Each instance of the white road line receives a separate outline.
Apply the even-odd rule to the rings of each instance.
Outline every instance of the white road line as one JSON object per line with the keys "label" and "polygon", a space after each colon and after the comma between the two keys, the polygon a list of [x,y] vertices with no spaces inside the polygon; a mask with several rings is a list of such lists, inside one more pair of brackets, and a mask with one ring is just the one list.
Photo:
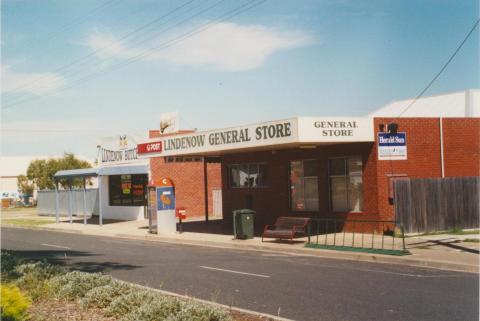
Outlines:
{"label": "white road line", "polygon": [[219,271],[232,273],[246,275],[254,276],[259,277],[266,278],[270,278],[270,276],[266,275],[251,273],[238,271],[225,269],[218,268],[205,266],[200,266],[200,268],[206,269]]}
{"label": "white road line", "polygon": [[43,246],[52,247],[66,249],[70,250],[70,248],[65,246],[54,245],[50,244],[42,243],[41,245]]}

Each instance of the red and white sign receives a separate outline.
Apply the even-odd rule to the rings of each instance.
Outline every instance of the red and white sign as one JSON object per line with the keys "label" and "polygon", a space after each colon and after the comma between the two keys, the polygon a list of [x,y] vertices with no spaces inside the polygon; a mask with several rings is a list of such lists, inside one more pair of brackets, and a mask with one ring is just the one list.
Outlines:
{"label": "red and white sign", "polygon": [[162,152],[162,144],[161,140],[156,142],[142,143],[137,145],[137,153],[138,155],[154,153],[158,153]]}

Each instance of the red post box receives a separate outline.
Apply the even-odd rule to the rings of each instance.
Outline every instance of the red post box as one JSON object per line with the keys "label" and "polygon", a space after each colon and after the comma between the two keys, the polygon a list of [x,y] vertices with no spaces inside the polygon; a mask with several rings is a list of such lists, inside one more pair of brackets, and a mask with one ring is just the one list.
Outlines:
{"label": "red post box", "polygon": [[178,232],[181,233],[183,232],[182,224],[182,220],[186,219],[186,208],[184,207],[177,207],[176,210],[176,217],[179,219]]}

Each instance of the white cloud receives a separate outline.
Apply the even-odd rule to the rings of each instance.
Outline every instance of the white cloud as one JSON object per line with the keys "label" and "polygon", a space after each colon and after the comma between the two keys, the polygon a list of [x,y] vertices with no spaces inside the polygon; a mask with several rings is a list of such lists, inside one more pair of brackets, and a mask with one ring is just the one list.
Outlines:
{"label": "white cloud", "polygon": [[[313,41],[308,34],[300,31],[280,31],[260,25],[244,26],[226,22],[216,24],[209,28],[171,46],[153,52],[142,58],[146,60],[159,60],[180,65],[195,65],[199,66],[206,65],[216,70],[227,71],[239,71],[252,69],[260,67],[271,55],[279,51],[301,47],[309,44]],[[142,48],[133,46],[117,40],[114,36],[101,34],[97,32],[86,39],[85,44],[92,50],[97,51],[97,55],[101,58],[109,58],[127,59],[138,55],[154,45],[153,43]],[[167,42],[169,39],[162,40]]]}
{"label": "white cloud", "polygon": [[27,93],[39,95],[44,94],[53,94],[60,88],[65,85],[65,79],[60,75],[53,73],[19,73],[14,71],[7,65],[1,65],[1,72],[2,80],[1,89],[2,93]]}

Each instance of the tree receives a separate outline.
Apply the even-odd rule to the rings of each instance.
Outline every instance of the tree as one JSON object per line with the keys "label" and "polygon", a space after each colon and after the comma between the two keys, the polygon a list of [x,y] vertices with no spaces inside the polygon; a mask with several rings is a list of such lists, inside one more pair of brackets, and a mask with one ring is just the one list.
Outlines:
{"label": "tree", "polygon": [[[54,177],[55,173],[61,170],[65,170],[85,168],[90,168],[92,167],[90,163],[76,158],[74,154],[66,152],[62,158],[39,159],[31,161],[27,170],[27,178],[38,190],[47,189],[55,189],[55,184]],[[79,187],[83,186],[83,179],[73,179],[71,182],[73,187]],[[68,180],[63,179],[58,181],[65,189],[68,185]]]}
{"label": "tree", "polygon": [[19,175],[17,178],[17,183],[18,189],[22,194],[27,195],[32,195],[34,190],[34,185],[32,182],[28,180],[27,176],[23,175]]}

